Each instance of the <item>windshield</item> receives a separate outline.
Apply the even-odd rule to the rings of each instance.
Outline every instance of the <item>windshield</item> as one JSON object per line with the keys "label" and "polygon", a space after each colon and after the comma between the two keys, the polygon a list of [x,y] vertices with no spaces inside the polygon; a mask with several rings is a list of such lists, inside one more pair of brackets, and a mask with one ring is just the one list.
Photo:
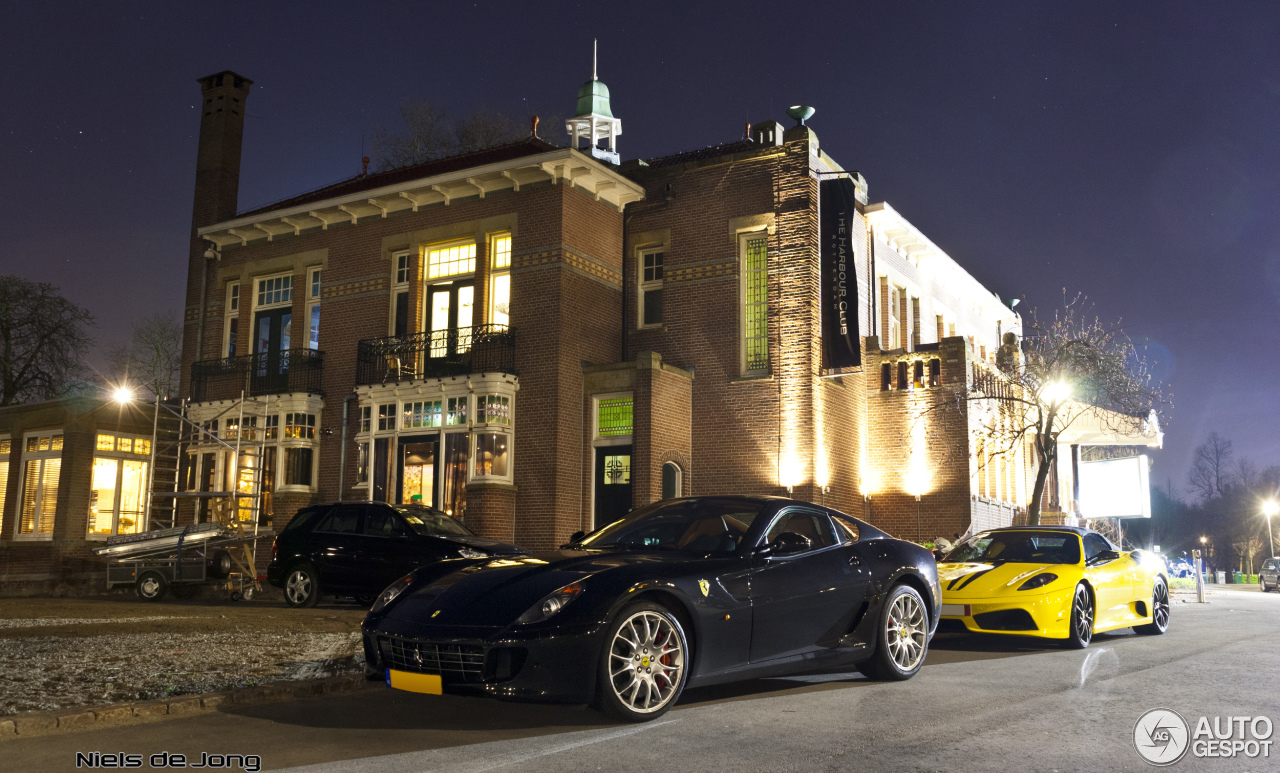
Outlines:
{"label": "windshield", "polygon": [[1064,564],[1076,564],[1080,562],[1080,541],[1077,535],[1069,532],[1033,531],[1018,531],[981,533],[958,545],[944,557],[943,562],[1010,562]]}
{"label": "windshield", "polygon": [[763,505],[754,502],[725,499],[695,499],[656,503],[639,509],[591,534],[578,542],[579,546],[593,548],[619,548],[685,551],[723,555],[735,552]]}
{"label": "windshield", "polygon": [[397,511],[402,515],[407,523],[418,533],[423,535],[440,537],[455,536],[475,536],[457,520],[443,513],[422,508],[396,507]]}

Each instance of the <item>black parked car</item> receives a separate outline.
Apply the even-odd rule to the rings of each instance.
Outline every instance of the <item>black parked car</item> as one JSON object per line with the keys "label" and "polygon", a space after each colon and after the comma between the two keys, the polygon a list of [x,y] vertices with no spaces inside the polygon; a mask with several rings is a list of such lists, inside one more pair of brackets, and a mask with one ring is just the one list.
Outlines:
{"label": "black parked car", "polygon": [[270,583],[285,590],[286,603],[297,608],[314,605],[321,594],[353,597],[367,604],[392,582],[421,565],[446,559],[477,558],[522,553],[518,547],[476,536],[459,521],[439,511],[419,506],[394,506],[382,503],[364,502],[312,506],[299,511],[273,542],[273,558],[266,572]]}
{"label": "black parked car", "polygon": [[895,539],[865,523],[831,509],[780,498],[721,496],[667,500],[639,509],[585,537],[580,534],[558,551],[427,565],[385,588],[362,626],[368,672],[395,688],[424,693],[473,692],[506,699],[590,703],[629,721],[652,720],[673,706],[684,688],[817,669],[853,666],[874,679],[905,680],[919,671],[938,621],[940,598],[935,560],[925,548]]}

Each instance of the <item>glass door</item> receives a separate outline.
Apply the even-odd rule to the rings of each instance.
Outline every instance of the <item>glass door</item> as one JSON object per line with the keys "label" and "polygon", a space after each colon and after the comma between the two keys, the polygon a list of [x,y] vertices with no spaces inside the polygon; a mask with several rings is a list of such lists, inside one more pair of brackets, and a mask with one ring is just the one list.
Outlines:
{"label": "glass door", "polygon": [[612,522],[632,509],[632,493],[631,468],[632,446],[627,445],[596,447],[595,470],[594,515],[597,528]]}
{"label": "glass door", "polygon": [[271,392],[287,391],[288,373],[288,361],[286,353],[290,348],[291,308],[279,308],[257,312],[255,316],[255,353],[258,357],[256,365],[254,391]]}
{"label": "glass door", "polygon": [[436,484],[439,435],[405,436],[399,439],[400,459],[400,473],[397,485],[397,494],[396,501],[403,504],[417,504],[425,506],[436,506]]}
{"label": "glass door", "polygon": [[474,285],[470,282],[453,282],[455,283],[431,285],[428,290],[428,319],[431,336],[430,357],[435,358],[455,357],[470,350],[474,305]]}

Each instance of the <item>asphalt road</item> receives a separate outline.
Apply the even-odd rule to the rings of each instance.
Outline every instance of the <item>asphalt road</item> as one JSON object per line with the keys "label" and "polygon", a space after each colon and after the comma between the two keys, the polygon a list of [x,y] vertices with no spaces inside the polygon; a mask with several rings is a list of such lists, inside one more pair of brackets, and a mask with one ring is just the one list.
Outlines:
{"label": "asphalt road", "polygon": [[[923,671],[909,683],[875,684],[855,674],[832,674],[764,680],[687,692],[678,706],[659,721],[643,725],[617,725],[584,708],[519,705],[472,698],[433,697],[379,690],[339,697],[257,707],[141,725],[0,743],[0,771],[73,771],[75,751],[180,752],[197,761],[201,753],[261,754],[263,770],[303,766],[306,771],[518,771],[522,773],[586,771],[875,771],[1140,771],[1150,769],[1132,745],[1135,723],[1149,708],[1170,707],[1195,727],[1199,717],[1269,715],[1280,740],[1280,595],[1226,589],[1211,592],[1209,605],[1177,604],[1166,636],[1099,635],[1087,651],[1065,651],[1037,641],[950,635],[936,637]],[[1239,771],[1280,770],[1279,747],[1266,759],[1204,759],[1188,754],[1171,770]]]}

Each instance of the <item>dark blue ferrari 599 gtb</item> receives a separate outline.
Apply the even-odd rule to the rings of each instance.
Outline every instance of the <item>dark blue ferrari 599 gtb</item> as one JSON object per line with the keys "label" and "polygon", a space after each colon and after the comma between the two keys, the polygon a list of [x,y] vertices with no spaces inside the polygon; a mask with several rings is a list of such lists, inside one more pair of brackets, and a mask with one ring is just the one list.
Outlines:
{"label": "dark blue ferrari 599 gtb", "polygon": [[938,620],[940,596],[934,559],[925,548],[892,538],[868,524],[828,508],[775,497],[714,496],[667,500],[637,510],[587,536],[578,535],[558,551],[515,556],[448,560],[425,566],[390,585],[377,599],[362,628],[369,672],[394,688],[432,694],[469,692],[516,700],[590,703],[628,721],[650,720],[670,709],[685,687],[852,665],[870,678],[903,681],[919,671]]}

